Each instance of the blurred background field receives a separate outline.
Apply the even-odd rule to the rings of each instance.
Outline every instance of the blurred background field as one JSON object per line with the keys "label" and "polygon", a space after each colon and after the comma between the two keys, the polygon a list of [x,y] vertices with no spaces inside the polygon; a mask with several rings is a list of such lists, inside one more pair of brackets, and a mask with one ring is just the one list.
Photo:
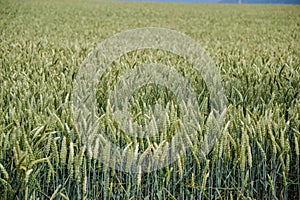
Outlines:
{"label": "blurred background field", "polygon": [[[204,199],[299,199],[300,195],[299,143],[300,137],[300,6],[268,5],[241,5],[154,3],[109,2],[74,0],[70,1],[0,0],[0,7],[0,146],[0,199]],[[181,158],[176,162],[158,171],[142,174],[129,174],[106,168],[87,151],[76,129],[72,118],[70,102],[72,91],[72,83],[81,64],[88,55],[103,40],[119,32],[140,27],[164,27],[186,34],[200,43],[210,55],[220,71],[229,105],[226,120],[229,124],[211,153],[201,160],[197,155],[197,146],[192,154]]]}

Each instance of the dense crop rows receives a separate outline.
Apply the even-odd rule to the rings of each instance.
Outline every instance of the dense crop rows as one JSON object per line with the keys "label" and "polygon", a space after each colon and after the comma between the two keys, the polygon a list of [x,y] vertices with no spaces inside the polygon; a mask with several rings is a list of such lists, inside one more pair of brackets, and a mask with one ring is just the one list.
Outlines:
{"label": "dense crop rows", "polygon": [[[34,1],[0,0],[0,7],[0,148],[0,199],[179,199],[300,199],[300,189],[299,146],[300,140],[300,21],[299,6],[212,5],[129,3],[121,3],[73,0],[71,4],[66,1]],[[96,151],[84,145],[72,119],[71,104],[74,79],[82,62],[97,45],[106,38],[116,33],[129,29],[148,26],[165,27],[182,32],[198,41],[209,53],[220,71],[229,105],[225,121],[226,127],[211,153],[201,158],[198,153],[200,144],[195,142],[189,154],[181,157],[174,163],[160,170],[147,173],[125,173],[108,168],[92,156]],[[172,63],[181,71],[183,61],[171,54],[148,50],[134,52],[120,59],[99,83],[98,101],[100,106],[98,114],[105,116],[101,125],[107,128],[108,137],[114,134],[115,129],[107,116],[106,91],[115,81],[114,70],[132,68],[133,60],[139,58],[141,63],[157,62]],[[199,97],[203,110],[203,118],[207,117],[208,104],[206,92],[203,97]],[[133,106],[133,115],[144,109],[137,101]],[[150,91],[159,89],[160,97],[171,97],[161,88],[150,87]],[[147,96],[143,99],[136,99],[152,104],[155,98],[148,98],[149,93],[145,92]],[[199,134],[210,128],[200,123]],[[177,129],[170,117],[169,129]],[[149,142],[140,150],[147,150]],[[120,140],[130,139],[117,136]],[[143,123],[144,118],[137,118]],[[160,142],[164,137],[154,142]]]}

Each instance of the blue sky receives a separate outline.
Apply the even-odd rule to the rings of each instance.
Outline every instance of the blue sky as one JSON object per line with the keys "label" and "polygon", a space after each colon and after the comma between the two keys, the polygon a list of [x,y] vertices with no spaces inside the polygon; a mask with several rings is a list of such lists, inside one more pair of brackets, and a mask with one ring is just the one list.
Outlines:
{"label": "blue sky", "polygon": [[203,2],[207,2],[216,3],[220,0],[128,0],[131,1],[139,1],[154,2],[197,2],[195,3],[200,2],[200,3]]}
{"label": "blue sky", "polygon": [[[125,1],[138,1],[155,2],[181,2],[198,3],[217,3],[221,1],[224,2],[238,2],[238,0],[122,0]],[[242,0],[242,2],[247,3],[251,3],[268,4],[300,4],[300,0]]]}

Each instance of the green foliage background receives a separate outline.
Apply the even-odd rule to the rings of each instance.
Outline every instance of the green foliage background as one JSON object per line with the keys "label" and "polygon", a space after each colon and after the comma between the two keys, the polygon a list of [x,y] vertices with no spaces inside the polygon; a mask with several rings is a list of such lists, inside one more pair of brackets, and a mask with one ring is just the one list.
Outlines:
{"label": "green foliage background", "polygon": [[[299,199],[300,193],[299,151],[300,135],[300,20],[299,6],[265,5],[217,5],[157,3],[126,3],[74,0],[70,1],[0,0],[0,7],[0,146],[0,199],[178,199],[235,199],[239,198],[256,199]],[[82,62],[87,56],[100,42],[116,33],[139,27],[161,27],[173,29],[188,35],[200,43],[211,56],[220,71],[230,106],[225,120],[230,123],[211,153],[203,159],[199,159],[197,151],[158,171],[144,174],[128,174],[109,169],[93,158],[83,145],[77,132],[72,119],[70,103],[72,90],[72,83]]]}

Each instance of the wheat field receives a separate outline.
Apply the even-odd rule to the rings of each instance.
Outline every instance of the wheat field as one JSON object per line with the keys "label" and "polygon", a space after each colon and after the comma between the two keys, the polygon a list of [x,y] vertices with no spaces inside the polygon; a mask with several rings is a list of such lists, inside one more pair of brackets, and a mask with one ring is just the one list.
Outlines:
{"label": "wheat field", "polygon": [[[170,199],[300,199],[300,157],[299,152],[300,132],[300,6],[266,5],[217,5],[195,4],[107,2],[87,0],[50,0],[46,1],[30,0],[23,1],[13,0],[0,0],[0,63],[0,199]],[[198,155],[202,144],[193,140],[191,151],[161,169],[145,173],[127,173],[106,166],[99,160],[109,161],[111,155],[96,157],[98,147],[86,146],[74,122],[71,105],[74,80],[82,63],[99,43],[117,33],[127,30],[142,27],[163,27],[183,33],[199,42],[212,59],[220,72],[228,104],[225,120],[226,125],[212,150],[206,155]],[[133,142],[140,145],[140,151],[151,151],[151,142],[124,136],[118,131],[108,115],[107,92],[116,80],[116,73],[131,69],[136,64],[135,60],[139,58],[141,63],[161,62],[172,63],[178,71],[183,70],[182,58],[155,50],[133,52],[121,58],[111,68],[99,82],[97,97],[99,105],[98,116],[103,116],[100,126],[107,130],[105,133],[110,140],[123,145]],[[145,119],[137,114],[144,111],[143,103],[152,103],[160,98],[170,99],[172,95],[163,89],[154,86],[144,91],[146,96],[135,101],[132,106],[132,114],[143,124]],[[151,141],[156,145],[172,136],[176,130],[176,110],[171,106],[168,112],[170,119],[165,122],[165,135]],[[208,90],[199,95],[199,101],[204,120],[208,115],[209,109]],[[189,71],[185,74],[190,80],[200,94],[202,89],[197,87],[201,81]],[[215,131],[199,121],[199,135],[206,131]],[[152,90],[159,91],[158,96],[152,96]]]}

